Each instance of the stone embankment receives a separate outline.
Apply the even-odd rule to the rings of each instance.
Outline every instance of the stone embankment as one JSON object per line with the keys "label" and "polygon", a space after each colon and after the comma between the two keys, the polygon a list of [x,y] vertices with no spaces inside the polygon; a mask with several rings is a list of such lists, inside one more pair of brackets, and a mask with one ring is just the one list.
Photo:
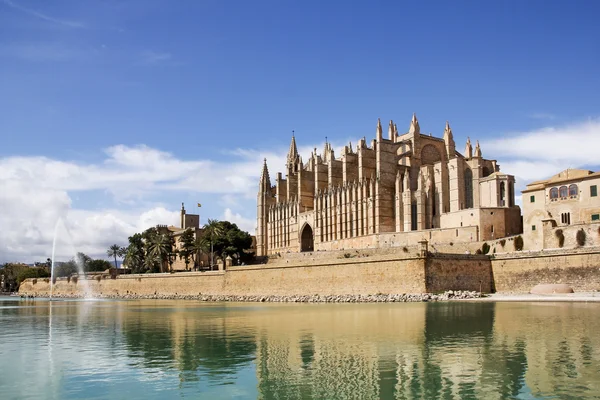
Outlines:
{"label": "stone embankment", "polygon": [[[450,290],[439,294],[424,293],[422,294],[384,294],[362,295],[314,295],[268,296],[246,296],[224,295],[164,295],[160,294],[148,295],[127,294],[119,295],[94,295],[93,298],[106,299],[123,299],[127,300],[142,299],[179,300],[194,300],[208,302],[255,302],[296,303],[378,303],[401,302],[429,302],[473,299],[485,297],[482,293],[473,291],[454,291]],[[55,298],[80,298],[83,296],[73,295],[63,295],[54,295]],[[29,295],[26,297],[39,297],[34,295]]]}

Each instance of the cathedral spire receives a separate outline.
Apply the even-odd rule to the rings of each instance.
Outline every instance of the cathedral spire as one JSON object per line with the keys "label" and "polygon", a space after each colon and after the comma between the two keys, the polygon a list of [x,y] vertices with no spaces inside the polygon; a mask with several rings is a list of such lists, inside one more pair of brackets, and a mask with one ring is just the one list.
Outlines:
{"label": "cathedral spire", "polygon": [[482,154],[480,146],[478,141],[477,139],[476,146],[474,154],[474,157],[482,157]]}
{"label": "cathedral spire", "polygon": [[409,133],[414,134],[420,134],[420,128],[419,123],[416,116],[416,113],[413,113],[413,115],[410,126],[409,131]]}
{"label": "cathedral spire", "polygon": [[446,121],[446,124],[444,132],[443,139],[445,143],[447,155],[448,159],[454,158],[456,153],[455,147],[455,143],[453,137],[452,131],[451,129],[448,121]]}
{"label": "cathedral spire", "polygon": [[469,159],[473,157],[473,151],[470,139],[468,136],[467,140],[464,155],[465,158]]}
{"label": "cathedral spire", "polygon": [[393,141],[394,139],[394,125],[392,120],[390,120],[388,127],[388,139]]}
{"label": "cathedral spire", "polygon": [[453,135],[448,121],[446,121],[446,124],[444,134],[444,138],[449,137],[447,138],[453,139]]}
{"label": "cathedral spire", "polygon": [[288,158],[292,157],[296,157],[298,154],[297,147],[295,139],[295,133],[296,132],[292,131],[292,135],[289,152],[288,153]]}
{"label": "cathedral spire", "polygon": [[260,179],[260,183],[261,187],[265,187],[269,190],[271,188],[271,184],[267,164],[267,160],[268,159],[264,158],[264,161]]}
{"label": "cathedral spire", "polygon": [[379,141],[382,139],[382,127],[380,119],[378,118],[376,133],[376,140]]}
{"label": "cathedral spire", "polygon": [[293,169],[293,168],[298,161],[298,154],[294,131],[292,131],[292,136],[289,151],[287,157],[287,163],[288,169]]}

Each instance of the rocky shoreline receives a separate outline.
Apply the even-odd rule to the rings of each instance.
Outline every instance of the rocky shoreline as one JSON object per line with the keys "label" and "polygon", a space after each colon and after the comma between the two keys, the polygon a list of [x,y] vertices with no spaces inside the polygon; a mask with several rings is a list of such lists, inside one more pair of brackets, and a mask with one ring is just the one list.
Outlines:
{"label": "rocky shoreline", "polygon": [[[486,297],[483,293],[472,291],[449,291],[438,294],[425,293],[421,294],[384,294],[362,295],[298,295],[284,296],[272,295],[268,296],[224,295],[205,295],[201,294],[195,295],[168,295],[164,294],[144,295],[131,294],[115,295],[108,295],[104,294],[94,295],[93,298],[102,299],[121,299],[126,300],[149,299],[172,300],[194,300],[206,302],[262,302],[285,303],[379,303],[402,302],[432,302],[474,299]],[[83,296],[76,294],[69,295],[61,294],[53,295],[54,298],[61,298],[70,299],[83,298]],[[48,295],[33,294],[21,295],[22,298],[36,298],[43,297],[47,299]]]}

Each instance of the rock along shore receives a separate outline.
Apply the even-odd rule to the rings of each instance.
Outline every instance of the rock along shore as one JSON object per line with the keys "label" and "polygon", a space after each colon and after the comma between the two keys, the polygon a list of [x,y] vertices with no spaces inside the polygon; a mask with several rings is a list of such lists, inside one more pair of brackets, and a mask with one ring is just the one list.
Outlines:
{"label": "rock along shore", "polygon": [[[164,294],[144,295],[131,294],[107,295],[100,294],[92,296],[93,298],[104,299],[122,299],[126,300],[143,299],[177,300],[194,300],[206,302],[259,302],[288,303],[378,303],[401,302],[430,302],[475,299],[485,297],[483,293],[472,291],[450,291],[439,294],[432,294],[428,293],[418,294],[384,294],[362,295],[300,295],[280,296],[276,295],[264,296],[229,295],[205,295],[201,294],[195,295],[168,295]],[[83,298],[83,296],[76,294],[58,294],[53,296],[55,298]],[[24,298],[45,297],[48,296],[35,293],[20,296]]]}

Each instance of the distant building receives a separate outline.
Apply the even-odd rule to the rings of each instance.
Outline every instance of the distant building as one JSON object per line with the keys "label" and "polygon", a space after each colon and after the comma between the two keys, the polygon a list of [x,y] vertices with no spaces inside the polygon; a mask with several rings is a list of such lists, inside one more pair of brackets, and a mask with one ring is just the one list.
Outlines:
{"label": "distant building", "polygon": [[452,130],[447,122],[442,138],[421,134],[418,119],[413,115],[408,132],[400,134],[395,124],[390,120],[386,139],[378,120],[374,139],[369,145],[364,137],[355,148],[351,145],[345,146],[340,157],[336,159],[330,143],[326,143],[322,154],[318,154],[316,147],[305,164],[299,155],[293,135],[287,157],[285,176],[278,172],[272,187],[266,159],[261,173],[257,203],[257,256],[283,252],[402,246],[426,238],[432,243],[490,240],[521,232],[520,208],[514,204],[514,177],[501,172],[495,160],[484,159],[478,141],[474,149],[468,139],[463,155],[456,150]]}
{"label": "distant building", "polygon": [[[200,227],[200,216],[196,214],[188,214],[185,209],[183,202],[182,204],[180,214],[180,226],[178,227],[170,225],[157,225],[157,228],[160,233],[170,233],[175,240],[175,248],[179,250],[181,247],[180,239],[182,234],[188,229],[193,230],[194,238],[198,238],[201,234],[202,230]],[[201,253],[195,257],[198,265],[195,266],[193,261],[190,258],[190,262],[187,266],[188,270],[192,270],[196,267],[200,267],[207,268],[209,265],[209,259],[207,254]],[[179,258],[178,255],[172,266],[173,271],[185,271],[186,267],[185,260]]]}
{"label": "distant building", "polygon": [[[595,229],[588,228],[592,225],[600,227],[600,198],[597,191],[600,186],[600,172],[577,169],[567,169],[546,180],[542,180],[530,183],[523,192],[523,219],[525,243],[528,249],[536,249],[562,247],[570,247],[575,246],[573,229],[580,229],[586,226],[590,233],[586,239],[591,242],[600,233]],[[559,246],[558,238],[561,234],[565,239],[563,246]],[[555,232],[560,229],[560,233]]]}

